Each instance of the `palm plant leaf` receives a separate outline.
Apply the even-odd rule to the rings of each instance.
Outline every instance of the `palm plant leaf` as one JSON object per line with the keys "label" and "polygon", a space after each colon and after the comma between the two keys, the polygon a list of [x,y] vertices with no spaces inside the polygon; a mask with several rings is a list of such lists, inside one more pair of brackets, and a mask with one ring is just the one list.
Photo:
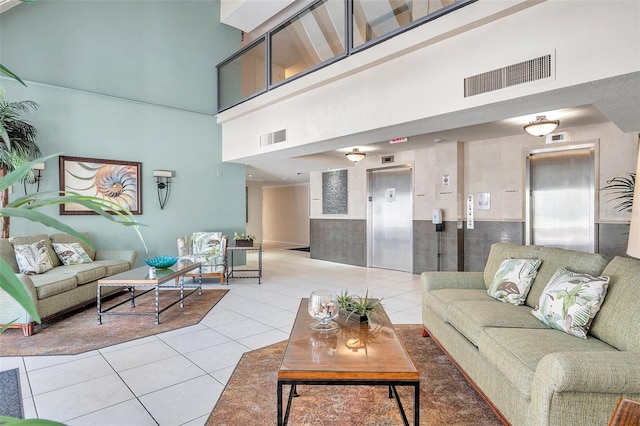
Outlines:
{"label": "palm plant leaf", "polygon": [[609,184],[601,189],[611,191],[614,194],[618,195],[607,201],[621,200],[623,201],[613,207],[619,211],[631,212],[633,203],[636,174],[631,172],[628,177],[616,177],[606,182]]}
{"label": "palm plant leaf", "polygon": [[6,67],[0,64],[0,72],[14,79],[19,82],[24,86],[26,87],[26,84],[20,78],[20,77],[11,71]]}

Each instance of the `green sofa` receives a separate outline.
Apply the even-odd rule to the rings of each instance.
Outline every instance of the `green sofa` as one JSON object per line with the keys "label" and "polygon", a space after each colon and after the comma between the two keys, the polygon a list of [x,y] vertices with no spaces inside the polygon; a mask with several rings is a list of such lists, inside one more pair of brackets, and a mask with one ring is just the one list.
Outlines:
{"label": "green sofa", "polygon": [[[484,397],[503,423],[517,425],[606,425],[621,395],[635,400],[640,397],[640,260],[624,257],[616,257],[610,261],[602,255],[538,246],[521,246],[503,243],[492,244],[484,272],[422,272],[423,299],[422,303],[424,334],[434,339],[477,391]],[[531,314],[547,284],[558,269],[563,267],[576,272],[610,277],[607,293],[600,310],[593,320],[586,340],[546,326]],[[524,304],[519,306],[502,302],[487,295],[487,290],[502,262],[507,258],[540,259],[541,263]]]}
{"label": "green sofa", "polygon": [[[97,295],[97,281],[102,278],[132,269],[135,264],[137,254],[136,250],[94,250],[82,241],[67,234],[37,235],[14,237],[7,239],[0,239],[0,255],[5,262],[12,267],[17,276],[23,284],[42,319],[46,319],[94,302]],[[46,248],[54,268],[41,274],[29,275],[20,274],[13,246],[17,244],[32,244],[44,239]],[[25,337],[34,334],[35,321],[18,303],[0,288],[0,324],[7,324],[15,320],[11,327],[22,327]],[[92,261],[88,263],[69,265],[63,265],[53,248],[52,243],[73,243],[78,242]]]}

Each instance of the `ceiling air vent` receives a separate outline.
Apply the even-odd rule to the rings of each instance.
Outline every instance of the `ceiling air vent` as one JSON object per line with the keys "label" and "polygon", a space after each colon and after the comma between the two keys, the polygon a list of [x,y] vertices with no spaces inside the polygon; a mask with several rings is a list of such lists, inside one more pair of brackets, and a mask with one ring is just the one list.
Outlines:
{"label": "ceiling air vent", "polygon": [[464,79],[464,96],[468,97],[517,85],[534,81],[550,78],[553,70],[552,55],[547,55],[497,69],[473,76]]}
{"label": "ceiling air vent", "polygon": [[286,141],[286,129],[282,129],[277,131],[260,136],[260,146],[265,146],[283,142]]}

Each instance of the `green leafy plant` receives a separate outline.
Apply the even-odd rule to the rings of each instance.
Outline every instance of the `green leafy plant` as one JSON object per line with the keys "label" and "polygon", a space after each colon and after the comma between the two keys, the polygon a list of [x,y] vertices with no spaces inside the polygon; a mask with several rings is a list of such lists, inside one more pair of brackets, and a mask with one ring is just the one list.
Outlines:
{"label": "green leafy plant", "polygon": [[617,194],[617,196],[608,201],[621,200],[614,208],[622,212],[622,211],[631,212],[633,203],[636,174],[631,172],[628,177],[615,177],[612,179],[607,181],[607,185],[601,189],[612,191],[613,194]]}
{"label": "green leafy plant", "polygon": [[234,241],[243,240],[245,241],[250,240],[254,240],[257,238],[253,235],[247,234],[239,234],[236,232],[234,232],[234,238],[233,236]]}
{"label": "green leafy plant", "polygon": [[353,296],[348,293],[348,289],[346,289],[339,294],[337,299],[339,308],[348,313],[347,314],[347,320],[351,318],[352,315],[356,315],[360,318],[366,317],[367,321],[371,322],[376,309],[381,303],[382,299],[369,298],[368,293],[368,288],[364,297],[357,296]]}

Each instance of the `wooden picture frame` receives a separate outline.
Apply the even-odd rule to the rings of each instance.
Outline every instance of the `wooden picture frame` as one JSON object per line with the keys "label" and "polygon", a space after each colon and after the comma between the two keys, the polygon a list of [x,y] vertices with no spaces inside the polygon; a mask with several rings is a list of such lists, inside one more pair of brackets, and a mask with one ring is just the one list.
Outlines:
{"label": "wooden picture frame", "polygon": [[[133,214],[142,214],[142,206],[141,193],[142,185],[141,162],[123,161],[81,157],[59,156],[59,179],[60,191],[72,192],[83,195],[106,199],[115,202]],[[79,204],[68,203],[60,205],[60,215],[95,215],[96,213]]]}

